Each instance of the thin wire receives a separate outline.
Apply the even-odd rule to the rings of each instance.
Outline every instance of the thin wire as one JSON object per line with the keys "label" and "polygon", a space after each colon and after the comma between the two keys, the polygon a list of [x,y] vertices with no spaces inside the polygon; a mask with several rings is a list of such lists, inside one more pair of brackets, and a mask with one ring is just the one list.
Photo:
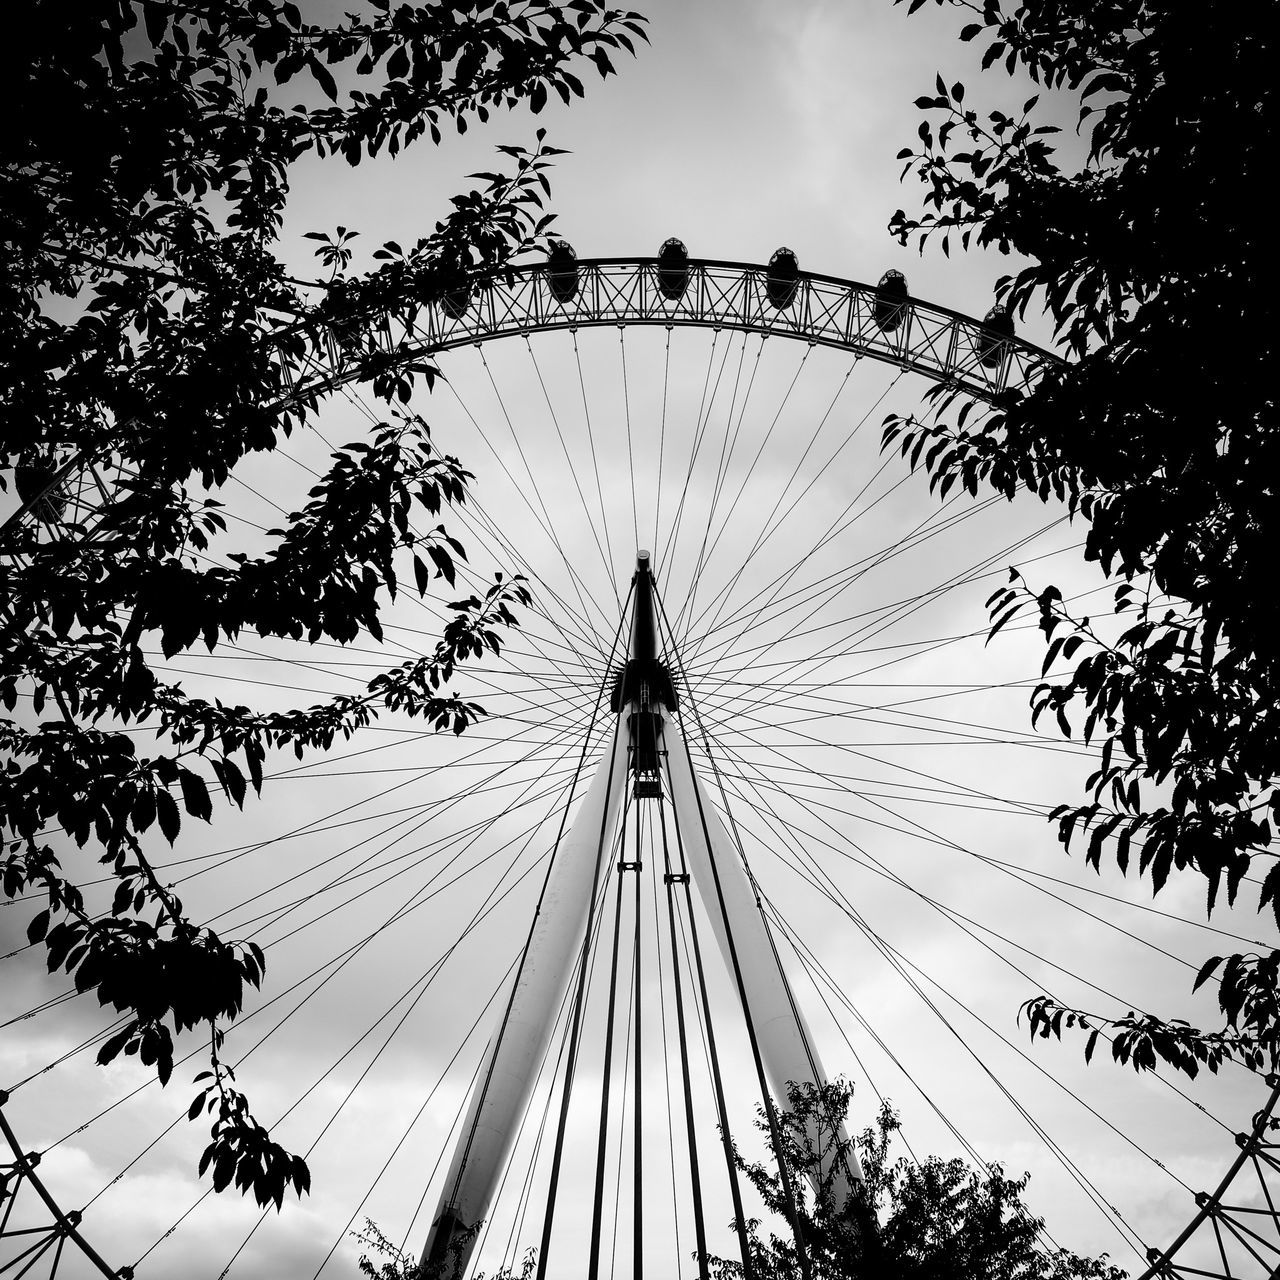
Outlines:
{"label": "thin wire", "polygon": [[670,367],[670,338],[672,326],[668,325],[666,329],[660,422],[657,476],[655,488],[653,535],[652,543],[654,555],[662,561],[665,550],[658,545],[664,469],[666,428]]}
{"label": "thin wire", "polygon": [[640,537],[638,529],[638,504],[632,431],[632,419],[627,366],[626,347],[624,338],[625,326],[619,323],[618,329],[622,379],[624,412],[630,482],[634,543],[635,549],[640,550]]}
{"label": "thin wire", "polygon": [[620,612],[623,606],[618,592],[615,578],[615,562],[609,538],[608,519],[604,500],[594,435],[584,375],[576,332],[573,332],[573,349],[582,401],[582,405],[600,508],[602,531],[605,539],[606,555],[606,580],[613,590]]}

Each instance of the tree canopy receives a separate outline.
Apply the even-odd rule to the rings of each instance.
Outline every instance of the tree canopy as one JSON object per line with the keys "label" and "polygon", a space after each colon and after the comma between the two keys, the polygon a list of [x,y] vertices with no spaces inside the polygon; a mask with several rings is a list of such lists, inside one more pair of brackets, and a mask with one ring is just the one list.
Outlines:
{"label": "tree canopy", "polygon": [[[890,1104],[883,1104],[876,1121],[855,1140],[839,1137],[839,1121],[847,1111],[852,1091],[839,1081],[822,1087],[789,1085],[789,1107],[780,1113],[783,1160],[798,1191],[797,1215],[811,1280],[850,1280],[891,1275],[899,1280],[1122,1280],[1124,1273],[1101,1259],[1086,1258],[1046,1242],[1042,1222],[1028,1213],[1021,1198],[1029,1179],[1008,1179],[998,1163],[980,1170],[959,1159],[929,1157],[920,1163],[890,1153],[900,1123]],[[793,1234],[767,1234],[757,1219],[747,1229],[752,1273],[759,1280],[799,1280],[804,1274]],[[775,1166],[749,1162],[736,1153],[736,1162],[758,1191],[768,1211],[784,1222],[789,1218],[788,1199]],[[843,1205],[836,1203],[835,1176],[856,1144],[866,1180]],[[742,1261],[717,1258],[711,1264],[717,1280],[744,1276]],[[770,1122],[760,1107],[756,1126],[767,1134]]]}
{"label": "tree canopy", "polygon": [[[1087,157],[1074,164],[1034,95],[1018,113],[980,112],[966,102],[965,86],[937,80],[935,92],[920,98],[919,144],[900,154],[924,185],[924,209],[895,215],[890,228],[903,243],[982,246],[1026,260],[997,290],[1011,315],[1042,308],[1052,320],[1067,359],[1043,365],[1029,391],[1005,394],[992,418],[977,427],[944,393],[935,419],[889,419],[885,434],[945,492],[956,485],[1063,500],[1086,524],[1085,556],[1122,580],[1113,603],[1123,625],[1106,629],[1073,611],[1055,586],[1032,587],[1017,574],[991,598],[992,634],[1021,612],[1035,615],[1046,640],[1044,679],[1032,696],[1033,719],[1047,718],[1100,750],[1086,803],[1064,803],[1053,813],[1061,842],[1097,866],[1106,858],[1148,877],[1155,893],[1177,872],[1202,877],[1208,910],[1245,892],[1280,919],[1280,867],[1274,851],[1280,757],[1280,604],[1272,583],[1280,526],[1275,487],[1280,451],[1274,385],[1276,300],[1269,204],[1262,196],[1277,134],[1274,25],[1264,8],[1216,1],[1194,7],[1119,0],[1081,5],[1049,0],[982,0],[961,38],[983,44],[982,67],[1025,77],[1052,95],[1076,100]],[[1105,1033],[1118,1060],[1149,1069],[1161,1059],[1191,1074],[1231,1058],[1259,1071],[1280,1066],[1279,952],[1208,958],[1196,983],[1218,978],[1222,1026],[1202,1031],[1142,1010],[1110,1018],[1038,998],[1027,1005],[1033,1036],[1083,1028],[1088,1055]]]}
{"label": "tree canopy", "polygon": [[[377,315],[410,317],[475,272],[500,271],[518,255],[547,246],[550,145],[502,146],[504,172],[482,174],[412,246],[383,245],[370,271],[352,272],[352,230],[316,231],[317,279],[291,276],[283,230],[291,166],[311,154],[345,166],[488,120],[496,110],[580,97],[587,67],[604,77],[645,32],[639,17],[592,0],[480,0],[464,6],[367,3],[366,15],[319,27],[287,0],[95,0],[64,6],[23,0],[13,24],[24,32],[14,119],[0,141],[5,198],[0,203],[0,488],[9,492],[0,548],[0,827],[5,895],[42,895],[28,939],[118,1016],[98,1061],[134,1054],[166,1083],[174,1067],[174,1034],[203,1026],[211,1055],[189,1114],[211,1118],[211,1140],[199,1165],[219,1191],[232,1183],[267,1205],[310,1183],[305,1161],[280,1147],[254,1116],[221,1052],[225,1029],[266,967],[262,949],[196,924],[153,865],[155,831],[172,844],[188,819],[209,821],[219,792],[237,806],[260,788],[268,752],[287,746],[299,755],[355,733],[384,707],[418,717],[437,730],[463,731],[483,710],[448,690],[457,665],[498,646],[526,590],[510,578],[449,604],[453,619],[424,656],[378,674],[361,693],[294,710],[265,712],[195,697],[157,672],[149,651],[171,657],[199,644],[211,651],[243,634],[345,643],[380,633],[379,612],[411,572],[418,593],[450,591],[463,549],[436,518],[466,498],[467,471],[437,449],[409,397],[434,371],[391,361],[363,336]],[[325,360],[335,340],[385,414],[367,438],[337,449],[302,509],[289,515],[259,554],[218,553],[226,526],[216,495],[238,465],[309,426],[320,406],[301,371]],[[107,868],[115,890],[101,902],[79,883],[95,857]]]}

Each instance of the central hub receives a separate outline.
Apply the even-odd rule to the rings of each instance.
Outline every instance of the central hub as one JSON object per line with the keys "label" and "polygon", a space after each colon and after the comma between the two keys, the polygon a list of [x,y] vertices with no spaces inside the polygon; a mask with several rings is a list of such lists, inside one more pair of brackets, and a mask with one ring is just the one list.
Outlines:
{"label": "central hub", "polygon": [[673,711],[677,704],[673,683],[668,668],[659,660],[654,599],[654,583],[648,551],[639,551],[637,558],[637,566],[633,581],[634,609],[628,660],[615,679],[610,706],[617,715],[632,703],[638,711],[656,713],[661,706]]}
{"label": "central hub", "polygon": [[667,667],[656,659],[638,659],[632,658],[618,674],[615,679],[611,699],[611,708],[614,713],[620,713],[631,703],[636,703],[643,709],[656,709],[661,706],[673,711],[677,704],[673,683]]}
{"label": "central hub", "polygon": [[616,715],[628,710],[627,727],[631,751],[631,767],[637,796],[661,795],[659,774],[663,721],[661,710],[673,711],[677,705],[674,687],[669,670],[658,658],[653,580],[648,552],[640,551],[633,586],[634,611],[628,660],[615,679],[610,706]]}

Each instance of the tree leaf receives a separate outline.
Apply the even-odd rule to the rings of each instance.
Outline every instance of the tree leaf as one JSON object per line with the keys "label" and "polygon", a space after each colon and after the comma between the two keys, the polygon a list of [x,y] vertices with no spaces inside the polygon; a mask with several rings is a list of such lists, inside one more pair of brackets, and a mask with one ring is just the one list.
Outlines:
{"label": "tree leaf", "polygon": [[212,805],[207,785],[202,777],[185,768],[180,768],[179,778],[185,809],[191,816],[208,821],[212,814]]}
{"label": "tree leaf", "polygon": [[180,829],[181,821],[177,805],[173,797],[168,791],[163,790],[156,793],[157,816],[162,833],[171,845],[175,842]]}
{"label": "tree leaf", "polygon": [[50,922],[50,911],[46,909],[39,912],[33,917],[28,926],[27,933],[28,942],[35,945],[45,938]]}

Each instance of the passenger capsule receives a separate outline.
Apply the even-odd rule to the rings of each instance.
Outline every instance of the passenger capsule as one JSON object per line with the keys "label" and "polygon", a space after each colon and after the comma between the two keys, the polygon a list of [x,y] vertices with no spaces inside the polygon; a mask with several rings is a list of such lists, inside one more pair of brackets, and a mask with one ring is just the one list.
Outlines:
{"label": "passenger capsule", "polygon": [[363,328],[360,318],[350,313],[353,302],[340,281],[331,287],[322,310],[325,318],[325,322],[334,340],[343,351],[349,353],[358,353],[362,345]]}
{"label": "passenger capsule", "polygon": [[548,256],[547,269],[547,278],[549,287],[554,298],[562,305],[571,302],[577,294],[579,281],[579,274],[576,251],[565,241],[555,241]]}
{"label": "passenger capsule", "polygon": [[875,291],[874,318],[877,325],[883,332],[890,333],[897,329],[906,315],[909,293],[905,276],[897,270],[891,269],[882,274]]}
{"label": "passenger capsule", "polygon": [[442,272],[441,283],[441,291],[438,299],[441,310],[451,319],[459,320],[466,314],[472,295],[472,291],[465,268],[456,263],[450,265]]}
{"label": "passenger capsule", "polygon": [[50,488],[57,475],[57,464],[53,457],[30,454],[20,457],[14,471],[15,487],[19,501],[25,506],[29,506],[32,515],[43,522],[52,523],[60,519],[66,505],[66,498],[61,486]]}
{"label": "passenger capsule", "polygon": [[786,309],[792,304],[798,285],[798,261],[793,251],[783,246],[773,254],[768,265],[766,280],[766,290],[770,301],[778,310]]}
{"label": "passenger capsule", "polygon": [[675,301],[681,298],[687,286],[689,277],[689,258],[686,246],[677,238],[673,237],[665,241],[661,247],[658,256],[657,277],[660,291],[665,298]]}
{"label": "passenger capsule", "polygon": [[454,320],[459,320],[465,315],[469,305],[471,294],[468,288],[464,287],[444,294],[440,297],[440,305],[445,314]]}
{"label": "passenger capsule", "polygon": [[1014,336],[1015,330],[1013,318],[1006,308],[998,305],[991,308],[983,320],[976,348],[979,363],[986,369],[998,369],[1004,356],[1008,340]]}
{"label": "passenger capsule", "polygon": [[331,330],[335,339],[343,351],[349,356],[359,354],[362,348],[362,331],[360,323],[355,317],[345,317],[331,322]]}

